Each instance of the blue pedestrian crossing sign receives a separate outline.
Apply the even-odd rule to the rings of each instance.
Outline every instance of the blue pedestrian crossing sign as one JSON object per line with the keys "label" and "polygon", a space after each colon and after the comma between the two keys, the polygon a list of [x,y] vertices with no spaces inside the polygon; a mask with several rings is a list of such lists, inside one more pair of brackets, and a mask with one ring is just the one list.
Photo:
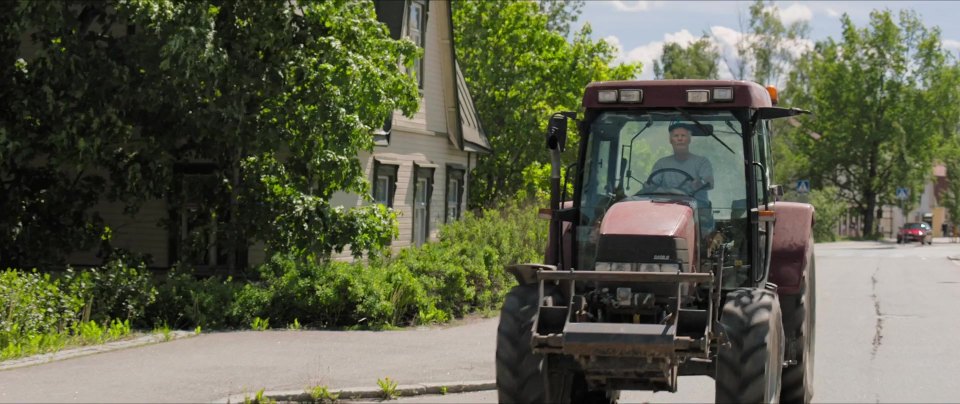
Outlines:
{"label": "blue pedestrian crossing sign", "polygon": [[809,192],[810,190],[810,184],[809,180],[801,179],[803,180],[798,180],[796,184],[796,191],[799,193],[804,194]]}
{"label": "blue pedestrian crossing sign", "polygon": [[904,200],[908,198],[909,192],[906,188],[902,187],[898,187],[896,190],[896,195],[897,199]]}

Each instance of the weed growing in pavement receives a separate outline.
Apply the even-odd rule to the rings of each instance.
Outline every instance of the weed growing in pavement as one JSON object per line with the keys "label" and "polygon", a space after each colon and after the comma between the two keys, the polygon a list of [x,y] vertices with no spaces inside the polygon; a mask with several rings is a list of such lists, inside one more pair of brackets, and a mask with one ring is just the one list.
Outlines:
{"label": "weed growing in pavement", "polygon": [[173,336],[172,331],[166,323],[162,323],[159,327],[154,328],[152,334],[162,334],[162,341],[166,342],[172,340]]}
{"label": "weed growing in pavement", "polygon": [[383,399],[389,400],[398,397],[397,386],[398,388],[398,383],[390,378],[386,377],[383,379],[378,379],[377,383],[381,390]]}
{"label": "weed growing in pavement", "polygon": [[331,393],[327,386],[318,385],[308,389],[307,392],[316,403],[332,403],[338,401],[339,397],[339,393]]}
{"label": "weed growing in pavement", "polygon": [[269,397],[265,397],[265,389],[261,388],[255,395],[253,399],[245,395],[244,400],[244,404],[276,404],[277,401]]}
{"label": "weed growing in pavement", "polygon": [[194,333],[195,331],[195,335],[200,335],[202,331],[201,326],[199,325],[195,328]]}
{"label": "weed growing in pavement", "polygon": [[440,394],[442,395],[446,395],[448,393],[448,389],[447,386],[441,386],[440,389]]}
{"label": "weed growing in pavement", "polygon": [[269,318],[263,319],[259,317],[255,317],[251,324],[251,328],[256,331],[263,331],[269,329]]}
{"label": "weed growing in pavement", "polygon": [[302,327],[297,318],[294,318],[294,319],[293,323],[288,324],[287,328],[290,330],[301,330]]}

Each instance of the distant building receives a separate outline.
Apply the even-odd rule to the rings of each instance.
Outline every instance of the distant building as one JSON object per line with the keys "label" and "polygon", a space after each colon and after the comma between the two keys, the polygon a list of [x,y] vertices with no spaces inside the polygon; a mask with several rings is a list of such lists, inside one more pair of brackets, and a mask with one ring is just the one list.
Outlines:
{"label": "distant building", "polygon": [[934,237],[944,237],[942,230],[943,223],[950,221],[945,208],[940,204],[948,183],[946,167],[942,164],[933,164],[931,175],[933,179],[925,183],[918,205],[912,210],[904,214],[898,206],[892,205],[883,206],[883,217],[880,222],[883,234],[887,237],[896,237],[896,231],[906,222],[927,222],[933,230]]}

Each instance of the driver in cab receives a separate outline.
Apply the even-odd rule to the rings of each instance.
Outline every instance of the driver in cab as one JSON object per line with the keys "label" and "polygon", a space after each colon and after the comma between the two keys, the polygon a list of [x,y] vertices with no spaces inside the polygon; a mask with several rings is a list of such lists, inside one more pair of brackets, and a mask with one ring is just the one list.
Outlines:
{"label": "driver in cab", "polygon": [[660,158],[654,165],[651,172],[655,173],[659,170],[667,170],[650,178],[650,183],[659,187],[663,187],[680,189],[689,193],[699,200],[708,200],[706,191],[712,189],[714,183],[712,166],[707,158],[691,153],[689,148],[691,141],[692,130],[689,125],[681,123],[675,123],[669,126],[669,141],[673,150],[673,155]]}

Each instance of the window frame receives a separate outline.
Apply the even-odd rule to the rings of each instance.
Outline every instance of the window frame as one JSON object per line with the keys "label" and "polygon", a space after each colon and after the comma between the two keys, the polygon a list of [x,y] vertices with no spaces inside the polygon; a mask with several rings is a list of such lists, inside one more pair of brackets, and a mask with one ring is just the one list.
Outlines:
{"label": "window frame", "polygon": [[[168,236],[168,262],[172,265],[176,262],[192,265],[196,269],[207,271],[228,269],[230,264],[230,240],[224,238],[219,229],[220,225],[227,225],[230,221],[230,211],[218,209],[201,212],[197,209],[205,206],[191,190],[208,182],[216,182],[220,168],[215,163],[205,162],[179,162],[174,164],[174,188],[168,200],[169,205],[168,212],[169,221]],[[197,230],[201,231],[207,239],[208,248],[200,254],[196,251],[191,251],[188,243],[191,236]],[[238,245],[233,248],[235,256],[235,264],[237,268],[244,268],[248,265],[249,249]],[[200,225],[191,225],[191,218],[198,214],[211,214],[212,219],[201,220]]]}
{"label": "window frame", "polygon": [[[399,164],[394,162],[382,161],[375,158],[372,173],[372,183],[371,196],[375,203],[383,204],[389,208],[393,208],[397,186],[397,181],[399,168]],[[387,200],[384,202],[377,199],[377,195],[379,192],[380,178],[386,178],[387,189],[385,193]]]}
{"label": "window frame", "polygon": [[[414,59],[414,63],[412,69],[408,70],[408,74],[414,75],[418,85],[418,89],[422,91],[424,87],[424,70],[425,48],[427,25],[428,2],[422,0],[407,0],[404,15],[404,32],[406,37],[412,41],[419,47],[424,50],[424,55]],[[419,9],[419,18],[417,22],[419,27],[412,27],[413,13],[414,9]]]}
{"label": "window frame", "polygon": [[[463,203],[463,197],[465,188],[466,176],[466,171],[462,166],[452,165],[447,165],[446,172],[445,204],[444,209],[445,223],[449,223],[458,220],[462,217]],[[450,209],[451,195],[455,197],[456,206],[455,207],[455,217],[451,218],[450,213]],[[457,183],[452,190],[450,185],[452,181],[456,181]],[[451,190],[455,193],[451,194]]]}
{"label": "window frame", "polygon": [[[412,190],[413,197],[411,200],[412,206],[412,214],[411,239],[413,244],[418,246],[424,244],[430,240],[430,219],[431,203],[434,186],[435,166],[431,164],[423,164],[415,163],[412,177],[413,183]],[[422,218],[417,215],[417,194],[421,191],[419,185],[421,179],[425,179],[424,199],[425,207],[423,215],[426,217]],[[416,228],[418,220],[424,220],[423,237],[423,243],[419,242]]]}

